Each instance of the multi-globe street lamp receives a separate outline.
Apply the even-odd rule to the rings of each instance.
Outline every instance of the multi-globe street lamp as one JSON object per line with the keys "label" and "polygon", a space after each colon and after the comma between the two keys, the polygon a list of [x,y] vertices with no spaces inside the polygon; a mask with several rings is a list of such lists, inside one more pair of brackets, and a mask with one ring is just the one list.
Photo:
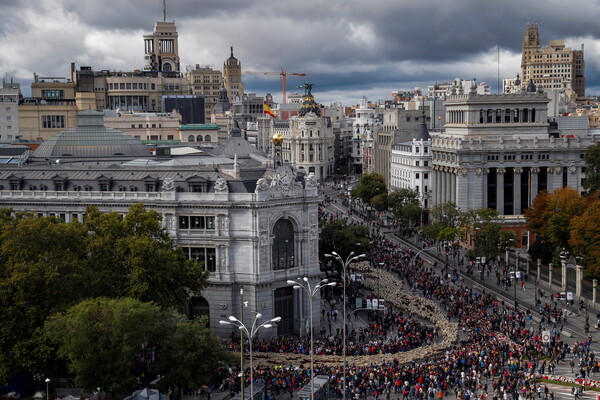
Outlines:
{"label": "multi-globe street lamp", "polygon": [[347,336],[346,327],[346,306],[347,308],[346,299],[346,271],[350,263],[366,256],[362,254],[354,256],[355,253],[353,251],[347,256],[345,260],[337,253],[333,250],[331,254],[325,254],[325,257],[333,258],[339,261],[342,265],[343,294],[343,400],[347,399],[346,398],[346,340]]}
{"label": "multi-globe street lamp", "polygon": [[[218,321],[222,325],[231,325],[237,327],[242,333],[246,333],[249,341],[250,367],[250,398],[254,399],[253,382],[254,384],[253,375],[253,346],[252,341],[259,329],[263,328],[267,329],[272,327],[272,324],[281,321],[281,317],[276,317],[257,325],[257,321],[262,317],[262,314],[256,313],[253,323],[250,329],[234,316],[229,316],[227,321]],[[241,380],[245,380],[243,369]],[[243,352],[243,346],[242,348],[242,354]]]}
{"label": "multi-globe street lamp", "polygon": [[302,289],[306,291],[309,297],[310,328],[310,339],[311,373],[311,400],[314,400],[314,351],[313,328],[313,307],[312,303],[320,289],[327,286],[335,286],[336,282],[328,282],[328,279],[323,279],[316,286],[311,286],[308,278],[303,276],[302,281],[287,280],[287,284],[293,285],[293,290],[298,290]]}

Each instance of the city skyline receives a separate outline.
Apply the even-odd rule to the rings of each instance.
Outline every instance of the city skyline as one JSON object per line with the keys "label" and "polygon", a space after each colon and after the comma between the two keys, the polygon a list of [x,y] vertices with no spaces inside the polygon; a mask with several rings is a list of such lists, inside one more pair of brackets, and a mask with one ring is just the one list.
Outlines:
{"label": "city skyline", "polygon": [[[315,83],[314,92],[316,100],[326,105],[334,101],[355,105],[363,95],[372,100],[388,99],[395,90],[425,89],[428,84],[448,81],[458,77],[487,82],[495,93],[498,87],[498,47],[500,51],[500,80],[515,76],[520,72],[521,46],[527,22],[538,22],[542,47],[552,40],[565,40],[567,46],[577,49],[585,45],[587,91],[589,95],[600,94],[600,29],[594,21],[600,6],[592,1],[581,1],[564,13],[565,2],[537,0],[525,4],[515,0],[490,3],[471,0],[411,2],[407,1],[387,2],[382,0],[367,2],[334,0],[324,4],[311,0],[301,2],[213,1],[167,0],[167,21],[175,21],[179,34],[182,71],[188,65],[210,65],[221,71],[231,45],[244,71],[278,71],[283,65],[288,71],[306,73],[306,77],[288,77],[288,93],[298,91],[295,87],[305,81]],[[0,52],[14,56],[2,58],[0,71],[22,83],[25,95],[34,72],[42,76],[68,77],[70,63],[91,66],[95,69],[128,70],[143,69],[143,35],[152,32],[155,22],[163,19],[163,0],[134,0],[127,2],[79,2],[72,0],[46,0],[39,2],[29,1],[3,5]],[[246,90],[262,96],[270,91],[278,102],[282,97],[278,78],[244,75]]]}

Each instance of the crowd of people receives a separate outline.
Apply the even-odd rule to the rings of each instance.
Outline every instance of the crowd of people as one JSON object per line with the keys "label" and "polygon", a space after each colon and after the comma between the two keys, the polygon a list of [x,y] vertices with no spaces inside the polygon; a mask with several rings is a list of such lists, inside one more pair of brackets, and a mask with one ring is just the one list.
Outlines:
{"label": "crowd of people", "polygon": [[[460,400],[486,399],[499,400],[512,400],[532,398],[554,399],[553,393],[535,379],[536,374],[553,373],[556,365],[567,358],[577,360],[572,366],[579,376],[588,376],[598,365],[590,348],[590,339],[569,346],[562,340],[555,320],[544,318],[538,323],[533,321],[530,311],[504,302],[491,293],[474,289],[465,284],[457,269],[446,263],[435,266],[426,262],[414,251],[392,242],[374,230],[367,260],[374,268],[385,268],[397,277],[405,289],[437,302],[448,318],[459,325],[461,342],[433,357],[402,364],[397,361],[363,366],[348,365],[344,378],[342,365],[333,367],[319,363],[319,355],[342,354],[342,343],[339,332],[321,332],[314,342],[315,354],[315,375],[327,375],[331,395],[341,397],[345,377],[348,397],[358,399],[366,397],[409,400],[432,400],[453,396]],[[348,355],[362,355],[400,352],[435,342],[438,334],[435,327],[401,310],[393,310],[386,314],[373,313],[366,328],[356,329],[348,328]],[[254,371],[254,380],[265,384],[267,393],[271,398],[291,394],[310,382],[310,370],[307,365],[286,365],[272,366],[258,365]],[[275,338],[254,343],[253,351],[309,354],[310,340],[294,338]],[[233,370],[222,382],[221,389],[236,391],[240,386],[239,371]],[[350,295],[369,295],[358,283],[347,282]],[[348,216],[322,211],[322,217],[328,220]],[[541,335],[543,330],[551,330],[550,342],[542,342]],[[335,291],[326,296],[329,302],[340,298]],[[229,345],[232,350],[240,350],[238,341],[232,341]],[[249,385],[249,369],[242,375]]]}

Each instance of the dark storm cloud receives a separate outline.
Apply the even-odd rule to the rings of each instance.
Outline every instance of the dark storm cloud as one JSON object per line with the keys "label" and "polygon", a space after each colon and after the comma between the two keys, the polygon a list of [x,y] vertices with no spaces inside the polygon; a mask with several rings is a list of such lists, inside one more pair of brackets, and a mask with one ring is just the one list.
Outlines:
{"label": "dark storm cloud", "polygon": [[[348,0],[281,0],[268,2],[255,0],[167,0],[167,21],[176,20],[182,65],[209,64],[221,69],[232,45],[244,70],[277,71],[283,66],[290,71],[306,73],[310,81],[342,87],[345,82],[350,93],[357,88],[388,87],[387,91],[412,87],[418,82],[446,81],[458,76],[496,82],[495,50],[498,45],[502,52],[502,78],[514,76],[519,70],[519,56],[526,23],[537,21],[543,46],[553,39],[563,39],[575,49],[586,42],[586,72],[589,87],[600,87],[600,47],[594,45],[600,36],[600,25],[596,21],[600,11],[600,2],[596,0],[581,0],[574,4],[559,0],[507,0],[499,1],[477,0],[372,0],[368,1]],[[0,53],[18,55],[17,59],[0,59],[0,72],[14,72],[24,80],[34,71],[46,75],[65,76],[71,61],[96,68],[121,69],[141,68],[143,60],[142,33],[150,33],[156,21],[162,21],[162,0],[28,0],[18,1],[0,0]],[[248,88],[260,94],[261,87],[280,87],[276,76],[266,80],[244,76]]]}

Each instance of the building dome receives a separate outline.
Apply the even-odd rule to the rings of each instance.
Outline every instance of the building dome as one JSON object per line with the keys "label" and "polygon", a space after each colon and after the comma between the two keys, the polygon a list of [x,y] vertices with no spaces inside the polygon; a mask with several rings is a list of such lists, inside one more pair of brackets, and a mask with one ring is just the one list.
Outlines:
{"label": "building dome", "polygon": [[300,116],[306,116],[310,112],[312,112],[318,116],[320,116],[320,106],[316,102],[313,97],[311,92],[313,84],[305,84],[306,90],[303,103],[300,108],[299,113]]}
{"label": "building dome", "polygon": [[103,113],[92,110],[88,110],[77,114],[78,126],[59,132],[41,144],[33,153],[33,157],[50,159],[57,158],[88,158],[123,157],[147,157],[152,155],[147,147],[138,140],[118,130],[110,128],[104,126]]}
{"label": "building dome", "polygon": [[537,89],[535,84],[530,80],[526,91],[529,93],[536,93]]}

